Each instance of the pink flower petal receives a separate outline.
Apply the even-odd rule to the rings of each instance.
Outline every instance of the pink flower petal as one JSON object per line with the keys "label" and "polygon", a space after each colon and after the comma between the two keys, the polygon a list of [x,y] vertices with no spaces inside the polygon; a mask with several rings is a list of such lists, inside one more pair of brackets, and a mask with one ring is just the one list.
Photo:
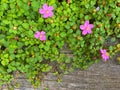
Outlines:
{"label": "pink flower petal", "polygon": [[93,24],[89,24],[89,27],[92,28],[95,26]]}
{"label": "pink flower petal", "polygon": [[53,6],[49,6],[46,4],[44,4],[42,9],[39,9],[39,13],[42,14],[43,14],[43,18],[53,17],[51,16],[53,16],[53,12],[51,11],[55,8]]}
{"label": "pink flower petal", "polygon": [[84,25],[80,25],[80,29],[83,30],[85,29],[85,26]]}
{"label": "pink flower petal", "polygon": [[51,11],[54,10],[53,6],[49,6],[48,9],[49,10]]}
{"label": "pink flower petal", "polygon": [[44,35],[46,33],[43,31],[41,31],[41,34]]}
{"label": "pink flower petal", "polygon": [[45,11],[43,9],[39,9],[39,12],[40,14],[44,14]]}
{"label": "pink flower petal", "polygon": [[40,34],[39,30],[38,32],[37,30],[34,36],[35,38],[39,38]]}
{"label": "pink flower petal", "polygon": [[52,17],[53,16],[53,12],[49,12],[49,17]]}
{"label": "pink flower petal", "polygon": [[46,36],[43,35],[40,39],[41,41],[45,41],[46,40]]}
{"label": "pink flower petal", "polygon": [[105,49],[100,49],[101,55],[105,62],[110,58]]}
{"label": "pink flower petal", "polygon": [[103,59],[106,63],[107,59],[103,54],[102,56]]}
{"label": "pink flower petal", "polygon": [[34,36],[35,38],[39,38],[39,37],[36,33]]}
{"label": "pink flower petal", "polygon": [[102,58],[103,58],[105,62],[109,59],[109,56],[105,55],[107,54],[102,54]]}
{"label": "pink flower petal", "polygon": [[89,21],[87,19],[84,24],[85,28],[86,27],[89,25]]}
{"label": "pink flower petal", "polygon": [[84,25],[80,25],[80,29],[83,30],[82,33],[84,35],[88,34],[86,33],[91,34],[92,32],[92,28],[94,27],[93,24],[89,24],[89,21],[87,19],[84,23]]}
{"label": "pink flower petal", "polygon": [[44,14],[43,17],[46,18],[50,16],[48,14]]}
{"label": "pink flower petal", "polygon": [[101,49],[100,51],[102,54],[106,53],[106,50],[105,49]]}
{"label": "pink flower petal", "polygon": [[89,33],[90,35],[92,33],[91,29],[86,31]]}
{"label": "pink flower petal", "polygon": [[42,41],[46,40],[45,32],[44,31],[38,32],[40,31],[36,31],[36,34],[35,32],[34,37],[38,39],[38,38]]}
{"label": "pink flower petal", "polygon": [[87,31],[85,29],[82,33],[82,35],[86,35],[87,33]]}
{"label": "pink flower petal", "polygon": [[46,4],[44,4],[43,7],[44,10],[48,9],[48,5]]}
{"label": "pink flower petal", "polygon": [[96,9],[96,11],[99,11],[100,7],[98,6]]}

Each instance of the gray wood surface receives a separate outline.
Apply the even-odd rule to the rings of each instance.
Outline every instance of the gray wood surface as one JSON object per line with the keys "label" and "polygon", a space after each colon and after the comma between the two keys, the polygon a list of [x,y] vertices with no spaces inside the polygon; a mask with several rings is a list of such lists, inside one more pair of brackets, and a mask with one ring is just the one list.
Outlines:
{"label": "gray wood surface", "polygon": [[[24,76],[25,75],[21,75],[17,80],[17,81],[20,85],[21,86],[17,89],[13,89],[16,90],[120,90],[120,65],[119,65],[115,62],[116,58],[114,56],[114,58],[106,62],[104,62],[101,60],[98,64],[94,64],[88,68],[88,69],[84,71],[77,69],[73,72],[63,76],[63,78],[62,76],[63,81],[59,83],[56,80],[58,79],[51,73],[50,73],[46,76],[45,77],[45,81],[43,82],[41,87],[37,89],[33,89],[31,85]],[[47,87],[49,89],[44,89]],[[5,90],[7,89],[3,89],[1,90]]]}

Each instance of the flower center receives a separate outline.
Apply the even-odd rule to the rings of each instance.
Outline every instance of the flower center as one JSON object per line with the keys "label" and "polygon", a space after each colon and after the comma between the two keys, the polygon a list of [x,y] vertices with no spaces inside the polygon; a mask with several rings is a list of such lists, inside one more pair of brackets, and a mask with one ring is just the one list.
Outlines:
{"label": "flower center", "polygon": [[39,38],[42,38],[42,35],[40,34]]}
{"label": "flower center", "polygon": [[87,30],[91,29],[87,26],[86,29]]}
{"label": "flower center", "polygon": [[106,56],[110,56],[109,55],[106,51]]}
{"label": "flower center", "polygon": [[49,10],[46,10],[46,14],[50,13],[49,12]]}

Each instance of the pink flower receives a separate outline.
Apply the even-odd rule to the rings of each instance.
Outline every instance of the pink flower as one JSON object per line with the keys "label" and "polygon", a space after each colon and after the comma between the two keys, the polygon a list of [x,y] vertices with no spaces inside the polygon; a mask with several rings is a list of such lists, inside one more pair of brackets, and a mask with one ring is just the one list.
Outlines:
{"label": "pink flower", "polygon": [[100,49],[101,55],[105,62],[109,59],[109,56],[105,49],[101,49],[101,51]]}
{"label": "pink flower", "polygon": [[40,32],[38,31],[37,30],[34,36],[36,38],[42,40],[40,41],[45,41],[46,39],[45,32],[43,31]]}
{"label": "pink flower", "polygon": [[53,6],[49,6],[46,4],[44,4],[42,8],[39,9],[39,13],[44,15],[42,16],[45,18],[52,17],[53,15],[52,9],[53,10],[54,9]]}
{"label": "pink flower", "polygon": [[67,0],[68,5],[70,2],[70,0]]}
{"label": "pink flower", "polygon": [[85,21],[84,25],[80,25],[80,29],[82,30],[82,35],[86,35],[87,33],[90,34],[92,33],[92,30],[90,30],[94,27],[93,24],[89,24],[89,21]]}
{"label": "pink flower", "polygon": [[96,9],[96,11],[99,11],[100,7],[98,6]]}

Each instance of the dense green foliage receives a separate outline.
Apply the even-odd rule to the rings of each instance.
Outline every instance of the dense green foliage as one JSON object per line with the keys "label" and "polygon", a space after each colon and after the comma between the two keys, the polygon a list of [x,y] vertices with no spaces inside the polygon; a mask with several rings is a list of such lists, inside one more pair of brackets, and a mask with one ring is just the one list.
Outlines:
{"label": "dense green foliage", "polygon": [[[110,42],[114,43],[118,39],[120,38],[120,0],[70,0],[70,4],[65,0],[1,0],[0,3],[0,84],[10,83],[13,78],[13,72],[17,71],[21,73],[25,73],[26,75],[33,84],[39,84],[45,73],[52,72],[59,75],[64,72],[64,73],[76,68],[86,69],[90,65],[97,62],[101,59],[100,49],[105,48],[111,56],[116,52],[120,50],[120,45],[115,45],[109,46],[104,44],[106,40],[110,38]],[[54,14],[52,18],[48,18],[44,19],[42,15],[38,12],[41,6],[46,3],[54,7]],[[91,34],[83,35],[82,34],[80,29],[80,25],[84,24],[85,20],[89,20],[94,26]],[[43,29],[46,33],[46,41],[41,41],[33,36],[37,30],[42,31]],[[73,54],[72,58],[68,57],[64,52],[59,53],[62,48],[63,49],[65,44],[67,44],[69,49]],[[96,9],[97,7],[101,8],[97,11]]]}

